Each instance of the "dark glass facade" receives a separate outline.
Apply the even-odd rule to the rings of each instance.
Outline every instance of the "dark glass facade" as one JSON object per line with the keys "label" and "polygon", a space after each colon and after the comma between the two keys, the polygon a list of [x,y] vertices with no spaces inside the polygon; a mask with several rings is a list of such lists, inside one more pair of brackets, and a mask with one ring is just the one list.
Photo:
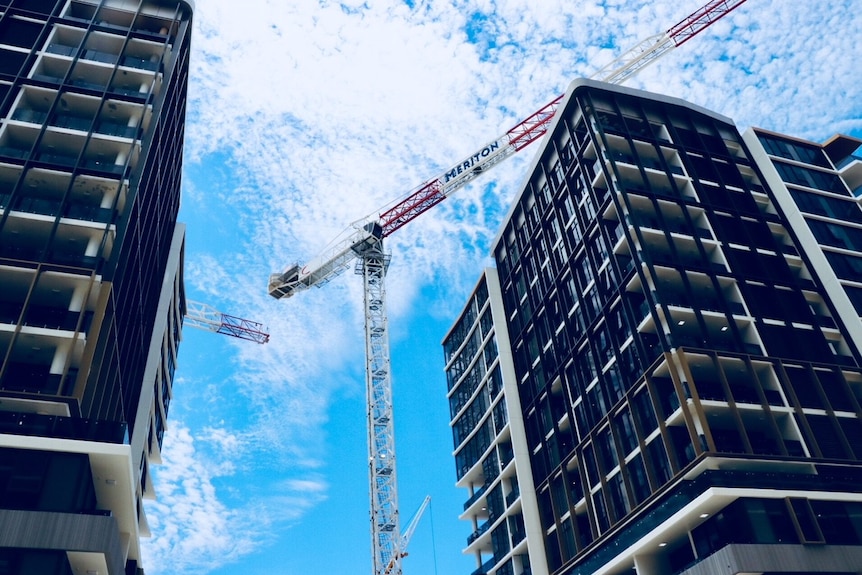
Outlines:
{"label": "dark glass facade", "polygon": [[[513,407],[503,390],[504,372],[512,368],[498,352],[500,345],[507,346],[507,340],[498,338],[495,327],[502,318],[493,318],[502,308],[494,309],[493,301],[499,301],[499,295],[489,294],[489,283],[483,276],[461,315],[443,342],[445,358],[457,483],[469,492],[464,507],[464,519],[470,520],[472,532],[467,536],[465,552],[476,557],[477,573],[495,573],[512,575],[530,570],[530,559],[521,499],[522,494],[515,462],[515,456],[509,412],[517,407],[517,399]],[[491,280],[492,289],[498,290],[498,282]]]}
{"label": "dark glass facade", "polygon": [[[184,307],[182,283],[183,234],[178,219],[192,11],[190,3],[174,0],[0,0],[0,494],[0,531],[34,532],[33,539],[0,536],[0,573],[47,573],[92,572],[65,555],[67,540],[40,532],[82,530],[81,550],[101,555],[105,573],[135,572],[139,558],[139,536],[148,532],[140,498],[153,491],[146,472],[151,459],[158,461]],[[51,508],[49,515],[26,512],[42,509],[40,500],[80,502],[80,506]],[[18,469],[26,461],[42,470],[28,475]],[[118,498],[109,491],[128,487],[128,497]],[[90,493],[75,492],[89,482]],[[66,470],[67,482],[57,480]]]}
{"label": "dark glass facade", "polygon": [[[709,556],[732,544],[850,545],[848,564],[838,562],[825,572],[839,573],[862,556],[854,536],[826,538],[823,526],[843,501],[862,502],[862,374],[857,313],[847,312],[859,259],[856,224],[862,215],[835,163],[819,146],[765,137],[756,154],[729,119],[682,101],[580,80],[573,86],[494,247],[507,333],[512,359],[548,573],[681,573],[710,568]],[[828,212],[845,223],[819,221],[803,229],[791,196],[815,213]],[[858,505],[853,502],[839,521],[856,526]],[[764,520],[777,526],[774,534],[759,530]]]}

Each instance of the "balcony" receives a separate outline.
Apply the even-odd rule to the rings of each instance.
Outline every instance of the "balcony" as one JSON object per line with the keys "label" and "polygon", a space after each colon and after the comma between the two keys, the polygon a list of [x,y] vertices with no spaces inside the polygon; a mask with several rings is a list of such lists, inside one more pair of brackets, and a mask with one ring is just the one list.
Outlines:
{"label": "balcony", "polygon": [[[153,74],[131,73],[127,76],[118,77],[112,86],[107,87],[107,83],[109,75],[92,73],[88,70],[81,75],[75,74],[68,80],[68,84],[101,94],[105,92],[114,93],[142,100],[150,97],[148,87],[153,84]],[[44,70],[33,74],[32,79],[54,85],[63,84],[65,71],[48,71]],[[152,92],[157,93],[161,86],[161,79],[157,78]],[[102,82],[96,81],[101,76],[105,76]]]}
{"label": "balcony", "polygon": [[[53,127],[87,132],[93,127],[93,131],[98,134],[128,138],[136,138],[139,131],[137,127],[119,122],[106,119],[96,121],[95,126],[93,126],[93,118],[89,116],[77,116],[69,114],[58,114],[50,121],[46,123]],[[45,124],[48,118],[48,113],[43,111],[22,108],[18,108],[12,115],[12,120],[39,125]]]}
{"label": "balcony", "polygon": [[23,159],[27,158],[30,152],[30,148],[24,148],[17,146],[0,146],[0,157],[12,158],[17,159]]}
{"label": "balcony", "polygon": [[126,423],[118,422],[29,413],[5,412],[0,411],[0,434],[20,435],[101,442],[119,444],[128,443]]}
{"label": "balcony", "polygon": [[493,557],[484,562],[482,566],[475,570],[471,575],[487,575],[492,569],[496,563],[496,559]]}
{"label": "balcony", "polygon": [[[54,216],[61,212],[63,202],[59,200],[46,199],[27,197],[17,197],[10,207],[14,211],[41,215]],[[88,205],[77,203],[72,203],[63,210],[61,215],[67,218],[92,222],[109,223],[113,214],[113,210],[93,205]],[[5,207],[10,199],[9,195],[0,195],[0,207]]]}
{"label": "balcony", "polygon": [[77,49],[77,46],[66,45],[59,43],[50,43],[45,50],[45,52],[70,57],[74,55]]}
{"label": "balcony", "polygon": [[19,108],[15,110],[11,117],[12,120],[40,125],[44,124],[47,118],[47,112],[32,109],[28,109],[19,107]]}
{"label": "balcony", "polygon": [[853,192],[854,196],[858,197],[860,189],[862,189],[862,157],[851,155],[839,163],[836,167],[842,178]]}
{"label": "balcony", "polygon": [[69,369],[69,374],[64,381],[61,374],[50,374],[48,364],[38,364],[9,361],[0,382],[0,390],[37,394],[60,395],[71,393],[71,387],[77,374],[77,369]]}
{"label": "balcony", "polygon": [[467,545],[470,545],[487,532],[492,522],[488,520],[481,525],[472,533],[468,536],[467,541]]}
{"label": "balcony", "polygon": [[[145,41],[138,39],[131,39],[124,55],[119,54],[123,47],[121,38],[112,34],[93,34],[88,41],[88,47],[80,51],[80,58],[91,61],[134,68],[151,71],[157,71],[160,66],[161,55],[164,48],[162,42]],[[81,40],[74,33],[48,45],[46,52],[67,56],[74,56],[78,49],[76,42]]]}
{"label": "balcony", "polygon": [[43,259],[43,250],[38,248],[7,245],[0,245],[0,257],[14,260],[29,261],[34,262],[38,261],[79,268],[94,269],[98,269],[101,259],[97,256],[87,256],[75,253],[56,250],[48,252]]}
{"label": "balcony", "polygon": [[[30,305],[21,325],[68,331],[75,331],[78,327],[81,311],[72,311],[62,308]],[[0,323],[17,324],[20,315],[21,306],[17,304],[0,302]],[[83,324],[80,331],[87,331],[93,316],[93,312],[84,312]]]}
{"label": "balcony", "polygon": [[483,485],[478,489],[474,493],[464,504],[464,509],[465,511],[474,503],[484,495],[487,490],[488,485]]}
{"label": "balcony", "polygon": [[506,496],[506,503],[507,507],[511,506],[517,500],[520,495],[520,491],[518,486],[516,485],[512,491]]}

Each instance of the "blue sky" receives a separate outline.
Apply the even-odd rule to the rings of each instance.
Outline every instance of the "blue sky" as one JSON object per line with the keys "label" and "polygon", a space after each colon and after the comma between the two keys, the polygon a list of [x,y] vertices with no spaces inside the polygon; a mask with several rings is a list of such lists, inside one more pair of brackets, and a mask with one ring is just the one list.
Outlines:
{"label": "blue sky", "polygon": [[[351,270],[329,284],[279,302],[266,295],[268,274],[312,257],[351,222],[375,211],[474,151],[564,91],[570,80],[590,73],[639,40],[666,29],[699,7],[704,0],[542,0],[375,1],[269,0],[197,0],[181,220],[187,223],[186,282],[188,297],[267,324],[273,339],[263,346],[191,329],[184,334],[162,465],[154,470],[158,499],[145,505],[153,536],[143,544],[148,575],[215,574],[351,575],[371,571],[366,452],[361,282]],[[457,518],[467,494],[456,489],[440,343],[489,259],[490,245],[534,151],[528,149],[389,238],[393,259],[388,278],[400,507],[406,519],[429,493],[433,501],[415,534],[404,568],[406,575],[465,574],[476,568],[473,558],[460,555],[472,528]],[[862,137],[860,11],[853,1],[750,0],[730,16],[629,81],[627,85],[682,98],[732,117],[741,128],[754,125],[821,142],[838,131]]]}

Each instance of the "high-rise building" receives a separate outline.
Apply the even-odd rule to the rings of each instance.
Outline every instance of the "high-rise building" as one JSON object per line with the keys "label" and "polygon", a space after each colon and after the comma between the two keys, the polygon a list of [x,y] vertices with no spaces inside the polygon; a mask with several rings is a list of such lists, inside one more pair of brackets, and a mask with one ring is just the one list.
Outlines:
{"label": "high-rise building", "polygon": [[858,573],[862,562],[862,215],[856,196],[862,183],[862,160],[852,155],[862,141],[838,135],[822,145],[753,128],[741,134],[730,119],[681,100],[580,79],[571,86],[494,244],[495,269],[487,270],[444,342],[458,484],[470,490],[464,514],[474,527],[465,551],[477,556],[477,574],[571,574]]}
{"label": "high-rise building", "polygon": [[484,273],[461,315],[444,340],[449,403],[456,463],[457,485],[469,490],[462,518],[470,521],[473,530],[467,540],[466,552],[475,555],[477,562],[477,574],[493,573],[547,575],[547,571],[537,567],[543,563],[542,537],[536,515],[536,495],[532,476],[529,471],[528,454],[525,433],[515,381],[499,285],[495,269],[489,268]]}
{"label": "high-rise building", "polygon": [[182,276],[184,229],[177,221],[193,5],[185,0],[0,0],[0,574],[89,574],[112,575],[142,573],[139,538],[149,533],[141,499],[154,494],[148,465],[158,463],[185,306]]}

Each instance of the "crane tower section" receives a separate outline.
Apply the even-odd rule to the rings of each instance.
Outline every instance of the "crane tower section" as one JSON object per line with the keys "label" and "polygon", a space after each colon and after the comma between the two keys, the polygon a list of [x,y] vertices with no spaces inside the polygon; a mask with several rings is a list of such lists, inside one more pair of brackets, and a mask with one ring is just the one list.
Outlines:
{"label": "crane tower section", "polygon": [[376,558],[375,573],[384,565],[400,565],[400,524],[397,503],[397,485],[389,343],[388,316],[386,309],[385,276],[390,256],[384,253],[382,240],[362,253],[356,271],[363,276],[364,286],[366,365],[366,397],[370,490],[370,518],[372,526],[372,556]]}

